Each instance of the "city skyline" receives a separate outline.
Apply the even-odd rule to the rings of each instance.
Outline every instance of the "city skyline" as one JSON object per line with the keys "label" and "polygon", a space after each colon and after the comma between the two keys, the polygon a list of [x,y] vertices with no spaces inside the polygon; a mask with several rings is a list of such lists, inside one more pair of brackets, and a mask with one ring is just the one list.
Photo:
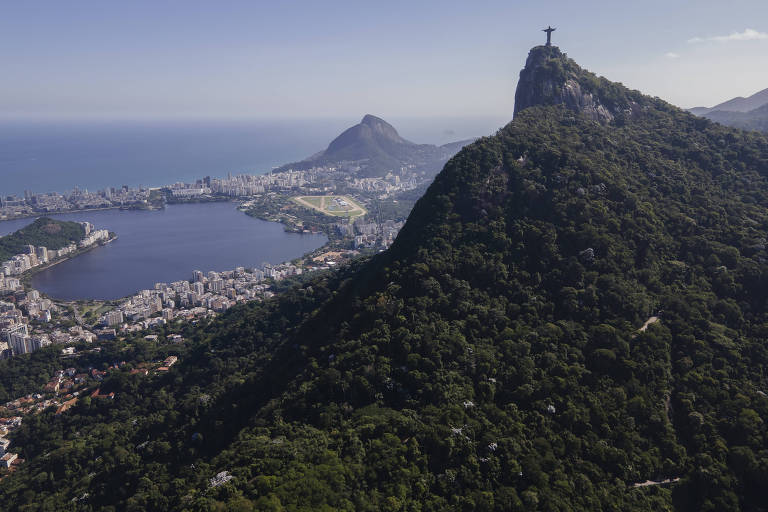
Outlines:
{"label": "city skyline", "polygon": [[319,4],[304,1],[281,6],[235,1],[215,5],[202,2],[167,2],[122,4],[85,1],[67,5],[55,2],[7,5],[0,26],[0,44],[7,77],[0,86],[0,114],[8,118],[324,118],[376,112],[384,116],[493,116],[512,112],[516,79],[530,47],[546,42],[541,29],[549,25],[557,28],[552,43],[597,73],[683,107],[710,106],[735,96],[747,96],[768,86],[768,28],[758,23],[768,15],[768,5],[755,1],[734,2],[725,9],[720,2],[646,2],[629,16],[624,6],[601,0],[579,4],[557,1],[538,6],[494,0],[479,6],[456,2],[389,3],[385,6],[341,1]]}

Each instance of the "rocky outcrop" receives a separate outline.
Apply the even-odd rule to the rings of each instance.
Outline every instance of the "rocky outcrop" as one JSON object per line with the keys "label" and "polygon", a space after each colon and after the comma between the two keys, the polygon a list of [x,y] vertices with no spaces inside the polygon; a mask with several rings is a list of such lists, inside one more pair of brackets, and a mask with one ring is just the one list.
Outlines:
{"label": "rocky outcrop", "polygon": [[563,105],[572,110],[580,112],[592,120],[603,122],[612,122],[617,115],[631,113],[635,105],[630,100],[619,106],[615,101],[603,101],[597,90],[601,80],[594,75],[584,71],[555,46],[537,46],[530,51],[525,67],[521,72],[515,96],[515,113],[535,105]]}
{"label": "rocky outcrop", "polygon": [[564,104],[571,109],[580,111],[593,120],[610,121],[614,120],[614,115],[590,93],[582,91],[581,87],[577,81],[573,79],[568,79],[561,89],[560,102]]}

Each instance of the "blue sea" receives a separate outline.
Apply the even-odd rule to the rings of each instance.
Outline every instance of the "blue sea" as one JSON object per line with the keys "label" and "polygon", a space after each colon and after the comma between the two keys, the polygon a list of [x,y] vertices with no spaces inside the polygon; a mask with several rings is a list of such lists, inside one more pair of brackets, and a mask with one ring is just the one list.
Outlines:
{"label": "blue sea", "polygon": [[[229,173],[262,173],[282,164],[302,159],[326,148],[329,142],[345,129],[359,122],[359,118],[344,119],[224,121],[0,121],[0,195],[21,194],[26,190],[36,193],[69,191],[75,186],[83,189],[96,190],[112,186],[158,186],[181,181],[191,181],[207,176],[225,176]],[[404,137],[414,142],[440,144],[493,133],[505,123],[505,117],[495,118],[480,118],[388,119]]]}

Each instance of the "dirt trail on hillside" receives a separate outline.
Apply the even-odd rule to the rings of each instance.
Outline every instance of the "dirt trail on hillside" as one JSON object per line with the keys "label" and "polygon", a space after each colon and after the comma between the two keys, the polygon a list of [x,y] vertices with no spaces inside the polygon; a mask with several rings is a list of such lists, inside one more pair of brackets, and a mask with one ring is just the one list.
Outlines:
{"label": "dirt trail on hillside", "polygon": [[676,478],[670,478],[656,481],[648,480],[644,482],[632,484],[631,487],[634,488],[645,487],[650,486],[663,485],[677,482],[681,479],[678,477]]}
{"label": "dirt trail on hillside", "polygon": [[659,321],[659,317],[655,316],[651,316],[643,325],[638,331],[638,332],[642,332],[646,331],[649,326]]}

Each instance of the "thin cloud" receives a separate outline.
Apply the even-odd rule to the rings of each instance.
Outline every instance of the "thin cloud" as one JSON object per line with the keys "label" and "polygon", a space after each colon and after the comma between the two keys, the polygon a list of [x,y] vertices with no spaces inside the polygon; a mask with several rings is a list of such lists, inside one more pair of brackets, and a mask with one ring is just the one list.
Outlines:
{"label": "thin cloud", "polygon": [[673,52],[666,52],[664,56],[669,59],[678,59],[681,57],[680,54]]}
{"label": "thin cloud", "polygon": [[768,33],[748,28],[741,32],[734,32],[728,35],[723,36],[703,37],[695,37],[688,40],[688,43],[717,42],[749,41],[760,40],[768,40]]}

